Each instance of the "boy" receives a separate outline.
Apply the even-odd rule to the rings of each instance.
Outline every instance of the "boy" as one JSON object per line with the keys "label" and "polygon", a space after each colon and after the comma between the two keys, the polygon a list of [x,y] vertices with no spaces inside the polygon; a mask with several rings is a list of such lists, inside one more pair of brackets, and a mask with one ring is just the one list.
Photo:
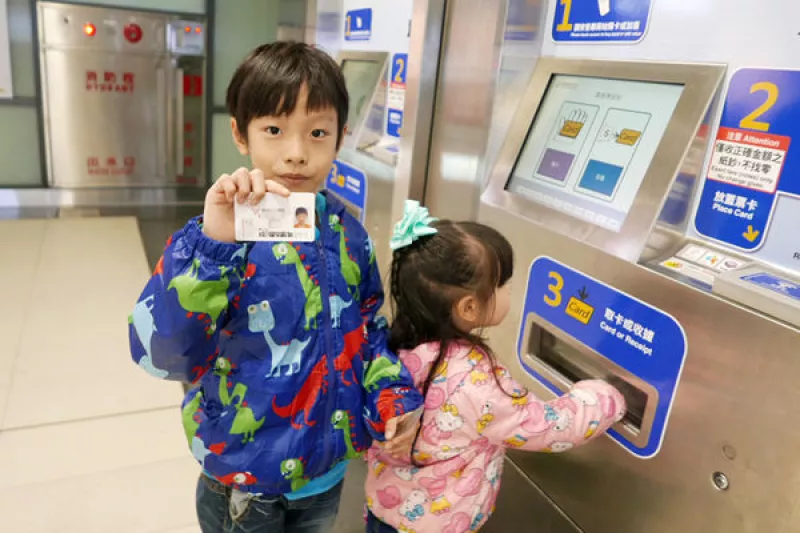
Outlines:
{"label": "boy", "polygon": [[197,511],[203,532],[323,532],[333,526],[347,462],[369,448],[372,438],[391,439],[408,418],[407,429],[386,446],[402,454],[416,434],[416,413],[423,401],[408,372],[387,348],[385,322],[375,318],[384,297],[370,239],[363,228],[332,195],[317,193],[315,243],[235,243],[233,202],[259,202],[267,192],[286,196],[294,192],[317,192],[326,179],[345,132],[349,98],[340,69],[326,53],[300,43],[273,43],[255,49],[236,70],[226,94],[234,141],[242,154],[250,156],[254,170],[241,169],[220,177],[207,193],[203,217],[192,220],[172,237],[131,318],[131,352],[137,364],[158,377],[195,383],[184,401],[183,424],[192,453],[204,469],[197,486]]}
{"label": "boy", "polygon": [[310,229],[311,226],[308,223],[308,210],[303,207],[299,207],[296,211],[296,221],[294,227],[296,229]]}

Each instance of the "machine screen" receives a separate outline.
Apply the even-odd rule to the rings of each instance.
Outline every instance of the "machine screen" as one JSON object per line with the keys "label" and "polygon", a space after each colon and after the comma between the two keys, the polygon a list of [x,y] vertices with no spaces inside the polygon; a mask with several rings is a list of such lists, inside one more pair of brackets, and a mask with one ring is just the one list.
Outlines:
{"label": "machine screen", "polygon": [[349,134],[357,129],[371,100],[372,95],[381,74],[383,65],[376,61],[346,59],[342,64],[342,69],[350,99],[350,106],[348,117]]}
{"label": "machine screen", "polygon": [[536,202],[615,232],[620,230],[683,91],[684,85],[555,74],[551,79],[506,187],[508,191],[527,197]]}

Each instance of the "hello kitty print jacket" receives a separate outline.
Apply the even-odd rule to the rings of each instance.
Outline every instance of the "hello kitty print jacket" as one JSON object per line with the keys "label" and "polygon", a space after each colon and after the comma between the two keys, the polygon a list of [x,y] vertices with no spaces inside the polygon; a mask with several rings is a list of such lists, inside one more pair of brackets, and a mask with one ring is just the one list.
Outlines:
{"label": "hello kitty print jacket", "polygon": [[[585,443],[603,433],[625,414],[625,400],[618,391],[603,381],[578,382],[567,395],[548,402],[541,401],[531,394],[516,399],[504,394],[499,385],[515,396],[524,391],[523,387],[511,378],[507,369],[499,366],[494,380],[490,360],[481,352],[464,345],[454,345],[436,370],[426,398],[420,433],[414,452],[419,468],[409,461],[398,461],[374,445],[368,452],[369,471],[366,484],[367,505],[376,517],[400,531],[407,533],[464,533],[478,530],[490,516],[498,493],[506,447],[534,451],[562,452]],[[439,343],[429,343],[399,354],[406,368],[412,373],[417,387],[421,388],[439,351]]]}

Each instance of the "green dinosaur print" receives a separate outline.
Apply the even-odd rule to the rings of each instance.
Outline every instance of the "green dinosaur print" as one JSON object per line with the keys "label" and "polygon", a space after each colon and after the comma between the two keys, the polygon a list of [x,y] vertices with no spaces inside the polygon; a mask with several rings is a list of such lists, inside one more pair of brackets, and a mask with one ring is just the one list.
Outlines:
{"label": "green dinosaur print", "polygon": [[242,445],[254,441],[254,433],[262,427],[265,421],[265,416],[257,420],[252,410],[247,404],[245,398],[248,388],[242,383],[237,383],[233,388],[232,393],[228,391],[229,386],[228,377],[232,369],[231,363],[227,358],[219,357],[216,363],[215,374],[219,376],[220,380],[218,393],[222,404],[227,407],[233,404],[236,412],[229,434],[234,435],[243,435]]}
{"label": "green dinosaur print", "polygon": [[199,410],[202,399],[202,392],[198,392],[192,399],[190,402],[185,405],[182,411],[182,420],[187,442],[191,445],[192,442],[199,428],[199,424],[194,417],[195,413]]}
{"label": "green dinosaur print", "polygon": [[351,293],[356,300],[359,301],[359,288],[361,280],[361,270],[350,254],[347,245],[347,239],[345,230],[338,215],[330,215],[329,223],[331,228],[340,235],[340,253],[341,273],[349,287],[351,287]]}
{"label": "green dinosaur print", "polygon": [[232,369],[232,365],[228,359],[224,357],[219,357],[216,362],[214,373],[220,377],[218,392],[221,402],[225,407],[230,406],[233,402],[233,398],[238,396],[243,398],[247,390],[246,384],[237,383],[232,393],[228,390],[229,386],[228,377]]}
{"label": "green dinosaur print", "polygon": [[312,326],[317,327],[317,320],[319,315],[323,309],[320,287],[309,275],[305,268],[297,251],[293,246],[285,243],[279,243],[273,246],[273,252],[275,257],[284,265],[295,265],[298,278],[303,288],[306,300],[304,310],[306,322],[305,329],[309,330]]}
{"label": "green dinosaur print", "polygon": [[228,297],[227,293],[230,283],[227,275],[229,268],[220,266],[220,279],[206,281],[198,279],[200,260],[194,259],[189,269],[186,273],[173,277],[168,286],[168,290],[175,289],[178,295],[179,302],[182,308],[188,312],[190,317],[193,314],[208,315],[212,321],[206,330],[212,334],[216,329],[216,324],[219,317],[228,308]]}
{"label": "green dinosaur print", "polygon": [[337,410],[333,413],[331,421],[335,429],[342,431],[345,443],[347,448],[347,452],[344,458],[346,460],[354,459],[362,455],[353,448],[350,421],[350,417],[347,411],[341,410]]}
{"label": "green dinosaur print", "polygon": [[367,391],[373,391],[379,389],[378,382],[385,378],[390,378],[397,380],[402,370],[402,365],[400,360],[393,364],[388,358],[381,356],[377,356],[372,362],[366,370],[362,385]]}
{"label": "green dinosaur print", "polygon": [[291,487],[293,493],[300,490],[308,484],[310,480],[304,477],[304,463],[299,459],[287,459],[282,462],[280,466],[281,472],[284,478],[291,481]]}
{"label": "green dinosaur print", "polygon": [[265,421],[265,416],[258,420],[255,419],[254,413],[242,396],[238,396],[239,401],[235,404],[236,414],[230,430],[230,435],[243,435],[242,444],[246,444],[254,441],[255,432],[262,427]]}

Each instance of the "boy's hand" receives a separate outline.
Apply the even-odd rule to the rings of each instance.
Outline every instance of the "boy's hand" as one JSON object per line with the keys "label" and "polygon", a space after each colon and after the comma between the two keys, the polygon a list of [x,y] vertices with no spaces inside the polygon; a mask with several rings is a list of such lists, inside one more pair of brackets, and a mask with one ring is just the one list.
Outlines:
{"label": "boy's hand", "polygon": [[232,174],[223,174],[208,191],[205,200],[203,226],[203,231],[205,235],[212,239],[222,242],[235,243],[234,202],[243,203],[247,201],[254,205],[260,202],[268,191],[288,198],[290,192],[287,188],[272,180],[266,180],[263,173],[258,169],[249,171],[245,168],[240,168]]}
{"label": "boy's hand", "polygon": [[384,449],[394,457],[399,458],[409,456],[419,428],[422,408],[388,420],[386,424],[385,435],[386,441],[381,444]]}

